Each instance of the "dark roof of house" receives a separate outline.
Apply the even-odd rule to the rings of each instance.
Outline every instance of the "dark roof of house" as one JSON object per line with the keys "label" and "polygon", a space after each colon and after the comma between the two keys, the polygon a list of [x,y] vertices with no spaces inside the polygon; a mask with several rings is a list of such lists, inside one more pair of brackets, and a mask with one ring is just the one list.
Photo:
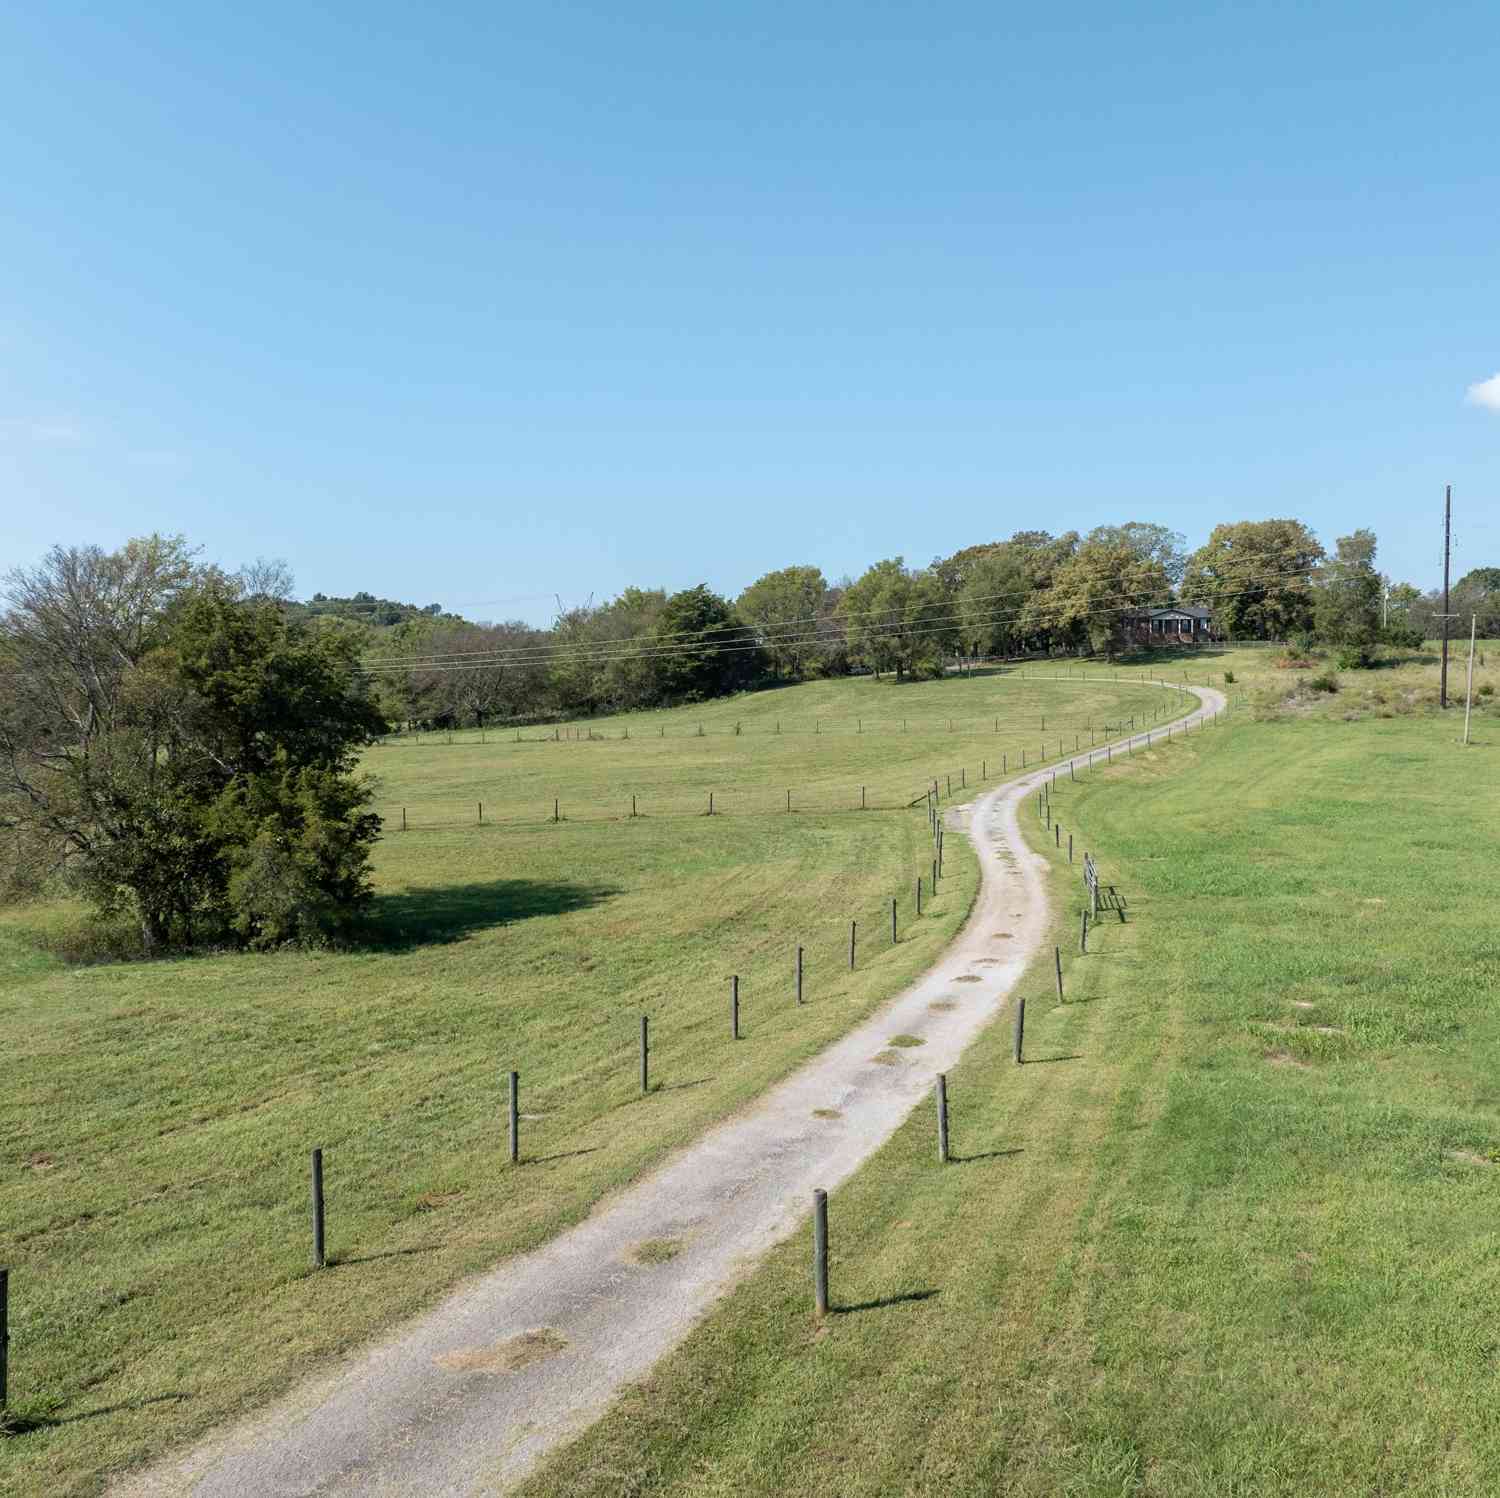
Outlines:
{"label": "dark roof of house", "polygon": [[1143,617],[1150,619],[1185,615],[1197,619],[1209,619],[1212,612],[1209,607],[1198,604],[1185,604],[1170,607],[1145,610]]}

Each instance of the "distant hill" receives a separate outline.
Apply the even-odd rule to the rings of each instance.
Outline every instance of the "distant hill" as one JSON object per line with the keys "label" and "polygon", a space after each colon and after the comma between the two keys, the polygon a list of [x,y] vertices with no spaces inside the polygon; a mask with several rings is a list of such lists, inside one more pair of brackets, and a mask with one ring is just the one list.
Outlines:
{"label": "distant hill", "polygon": [[332,597],[320,592],[304,602],[289,602],[285,605],[289,613],[305,618],[328,617],[345,619],[377,627],[388,627],[413,619],[448,617],[441,604],[434,603],[424,606],[376,597],[369,592],[361,591],[349,597]]}

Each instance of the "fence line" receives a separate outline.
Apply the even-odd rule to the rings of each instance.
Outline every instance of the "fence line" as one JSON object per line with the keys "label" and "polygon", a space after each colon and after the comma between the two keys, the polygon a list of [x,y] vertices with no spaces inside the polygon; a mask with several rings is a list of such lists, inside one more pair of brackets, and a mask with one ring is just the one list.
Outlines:
{"label": "fence line", "polygon": [[[377,812],[391,829],[399,817],[402,831],[470,826],[522,829],[563,822],[613,822],[700,816],[759,816],[794,813],[902,810],[922,800],[927,792],[912,794],[909,781],[902,789],[847,781],[837,789],[830,776],[795,787],[768,788],[762,785],[742,790],[732,784],[664,793],[649,803],[640,788],[612,792],[610,809],[602,808],[597,801],[567,804],[560,793],[539,796],[538,814],[495,813],[493,801],[488,815],[483,800],[442,801],[443,807],[462,805],[463,812],[442,810],[418,819],[412,811],[438,803],[436,798],[399,803],[393,799],[377,803]],[[980,758],[976,783],[1009,778],[1012,759],[1021,770],[1061,761],[1084,751],[1083,733],[1090,735],[1088,747],[1148,725],[1171,720],[1164,701],[1138,722],[1135,715],[1059,734],[1054,741],[1039,736],[1035,743],[997,748],[999,774],[993,773],[994,758]],[[955,778],[960,790],[967,789],[967,775],[976,768],[966,762],[929,778],[952,793]],[[1148,684],[1184,693],[1180,685],[1159,680]],[[726,798],[746,796],[754,804],[726,804]]]}
{"label": "fence line", "polygon": [[[628,722],[613,736],[592,725],[610,718],[577,720],[548,726],[500,724],[453,728],[397,729],[374,740],[376,747],[448,746],[455,742],[488,744],[491,734],[497,743],[602,742],[714,737],[824,735],[883,733],[894,735],[925,731],[934,734],[958,732],[999,733],[999,717],[961,719],[948,715],[932,718],[867,718],[860,715],[754,718],[748,727],[744,718],[710,713],[669,731],[666,722],[637,723],[634,735]],[[1017,679],[1088,684],[1123,683],[1171,690],[1190,685],[1212,685],[1212,673],[1204,673],[1201,683],[1184,673],[1177,681],[1139,671],[1119,670],[1104,676],[1085,672],[1029,671],[1023,667],[1013,672]],[[1037,713],[1040,732],[1045,730],[1045,714]],[[680,721],[683,709],[673,709],[674,722]]]}

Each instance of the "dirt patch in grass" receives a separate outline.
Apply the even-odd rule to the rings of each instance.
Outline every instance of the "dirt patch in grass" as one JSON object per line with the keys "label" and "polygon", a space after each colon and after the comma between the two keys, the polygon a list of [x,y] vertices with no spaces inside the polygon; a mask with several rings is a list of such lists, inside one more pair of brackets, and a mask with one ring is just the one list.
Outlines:
{"label": "dirt patch in grass", "polygon": [[633,1263],[644,1265],[653,1265],[668,1262],[678,1256],[682,1250],[683,1245],[680,1239],[670,1238],[647,1239],[635,1245],[629,1252],[628,1256]]}
{"label": "dirt patch in grass", "polygon": [[1446,1158],[1462,1163],[1483,1166],[1490,1166],[1496,1163],[1493,1159],[1477,1152],[1464,1149],[1452,1149],[1445,1152]]}
{"label": "dirt patch in grass", "polygon": [[1285,1050],[1272,1050],[1264,1053],[1263,1058],[1272,1065],[1294,1067],[1300,1069],[1310,1069],[1310,1063]]}
{"label": "dirt patch in grass", "polygon": [[414,1201],[415,1210],[421,1212],[435,1211],[452,1204],[462,1199],[462,1192],[441,1192],[429,1191],[421,1194]]}
{"label": "dirt patch in grass", "polygon": [[432,1360],[437,1366],[456,1372],[486,1372],[495,1373],[514,1372],[542,1359],[559,1353],[568,1345],[566,1339],[551,1328],[540,1328],[526,1332],[487,1347],[466,1348],[439,1355]]}

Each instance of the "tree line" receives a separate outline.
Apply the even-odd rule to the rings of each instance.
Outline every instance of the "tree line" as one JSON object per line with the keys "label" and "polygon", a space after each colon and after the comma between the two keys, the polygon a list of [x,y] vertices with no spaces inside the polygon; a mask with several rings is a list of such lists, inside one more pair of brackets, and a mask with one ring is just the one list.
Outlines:
{"label": "tree line", "polygon": [[[1365,529],[1338,540],[1331,554],[1299,520],[1275,519],[1220,524],[1200,548],[1189,553],[1179,532],[1139,521],[1056,535],[1030,529],[911,568],[900,556],[876,562],[858,577],[829,582],[817,566],[795,565],[767,573],[730,600],[701,585],[676,593],[631,587],[609,602],[566,610],[545,630],[518,621],[481,625],[435,613],[402,619],[369,644],[365,656],[382,710],[391,723],[440,727],[535,721],[665,706],[726,695],[758,683],[871,672],[901,679],[939,674],[957,657],[1098,653],[1114,655],[1131,647],[1143,611],[1179,603],[1208,606],[1217,638],[1322,641],[1356,665],[1370,661],[1381,644],[1414,644],[1440,629],[1441,595],[1394,583],[1376,569],[1376,537]],[[1481,628],[1500,633],[1500,569],[1478,569],[1455,588],[1453,612],[1481,612]]]}

